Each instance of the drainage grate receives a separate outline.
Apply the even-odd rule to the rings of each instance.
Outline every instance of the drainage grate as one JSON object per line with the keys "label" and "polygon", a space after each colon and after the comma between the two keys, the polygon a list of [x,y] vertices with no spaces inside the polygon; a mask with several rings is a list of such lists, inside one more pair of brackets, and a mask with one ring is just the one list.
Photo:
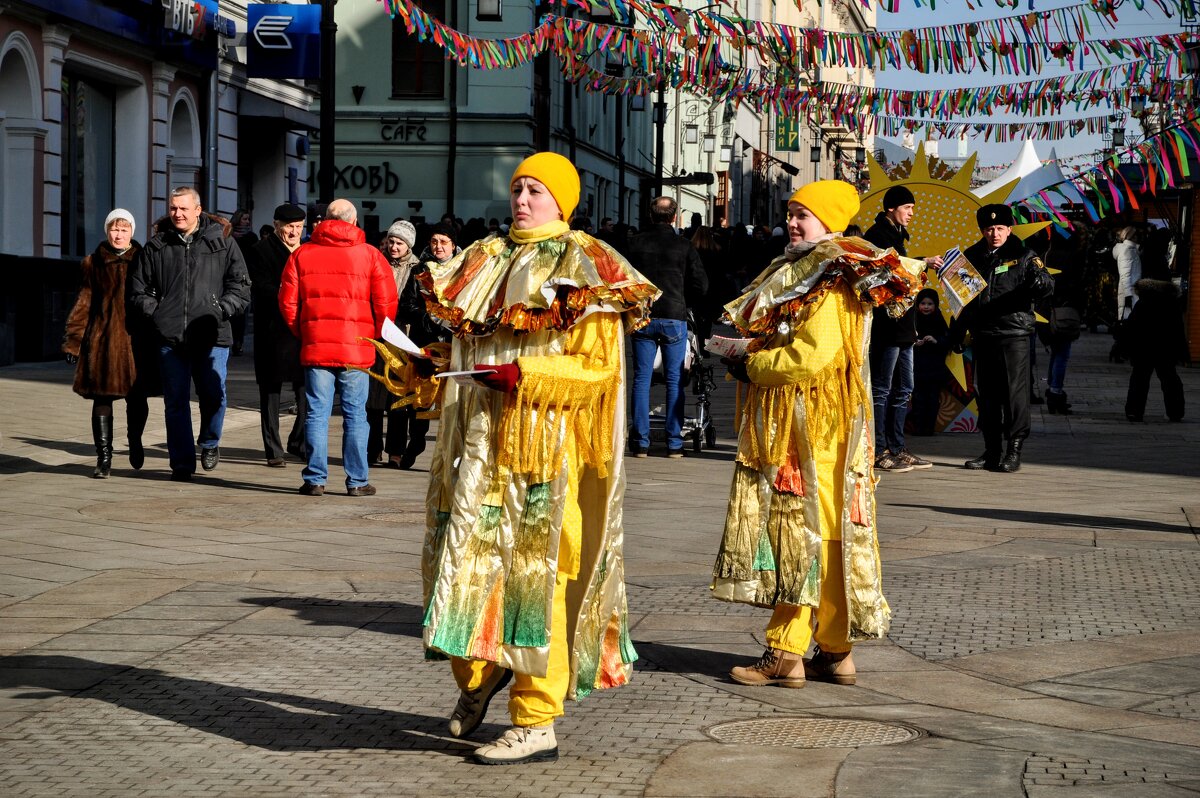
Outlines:
{"label": "drainage grate", "polygon": [[924,732],[908,726],[864,720],[839,718],[765,718],[719,724],[708,729],[707,734],[721,743],[802,748],[858,747],[890,745],[907,742],[921,737]]}

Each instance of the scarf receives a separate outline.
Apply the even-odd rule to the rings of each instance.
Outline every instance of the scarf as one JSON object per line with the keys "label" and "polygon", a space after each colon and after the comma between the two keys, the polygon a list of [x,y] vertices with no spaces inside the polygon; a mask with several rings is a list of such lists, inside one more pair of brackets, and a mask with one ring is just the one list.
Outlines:
{"label": "scarf", "polygon": [[508,235],[516,244],[521,245],[535,243],[557,237],[569,231],[570,227],[568,223],[560,219],[545,224],[540,226],[524,230],[513,227],[508,231]]}

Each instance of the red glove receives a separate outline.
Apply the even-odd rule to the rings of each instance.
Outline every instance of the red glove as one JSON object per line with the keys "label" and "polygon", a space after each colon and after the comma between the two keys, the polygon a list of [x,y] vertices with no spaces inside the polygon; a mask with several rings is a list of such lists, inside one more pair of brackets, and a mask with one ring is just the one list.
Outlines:
{"label": "red glove", "polygon": [[521,376],[520,370],[516,363],[508,363],[496,365],[475,364],[474,369],[494,369],[493,373],[479,375],[474,377],[475,380],[486,387],[505,393],[513,393]]}

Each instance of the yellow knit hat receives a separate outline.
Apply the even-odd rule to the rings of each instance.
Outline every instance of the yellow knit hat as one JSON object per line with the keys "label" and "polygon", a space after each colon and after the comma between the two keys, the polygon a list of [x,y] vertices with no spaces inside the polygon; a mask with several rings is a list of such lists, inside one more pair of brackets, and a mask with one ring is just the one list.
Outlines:
{"label": "yellow knit hat", "polygon": [[510,180],[510,186],[519,177],[532,177],[545,185],[555,200],[565,220],[569,222],[579,200],[580,194],[580,179],[575,166],[565,157],[552,152],[541,152],[528,157],[518,165]]}
{"label": "yellow knit hat", "polygon": [[789,202],[796,202],[802,204],[826,226],[830,232],[843,232],[860,209],[860,201],[856,189],[849,183],[839,180],[821,180],[802,186],[790,197]]}

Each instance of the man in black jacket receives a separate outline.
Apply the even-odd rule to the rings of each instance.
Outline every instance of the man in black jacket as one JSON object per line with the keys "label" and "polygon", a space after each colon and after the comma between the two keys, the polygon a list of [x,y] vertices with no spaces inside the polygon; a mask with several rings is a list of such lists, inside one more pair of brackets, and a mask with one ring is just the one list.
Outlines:
{"label": "man in black jacket", "polygon": [[[913,347],[916,340],[916,304],[900,318],[894,320],[883,308],[874,309],[869,355],[872,384],[875,452],[875,468],[879,471],[899,473],[932,467],[933,463],[909,452],[906,445],[904,430],[910,398],[914,387]],[[883,212],[878,214],[872,227],[865,233],[864,238],[881,249],[893,248],[898,254],[907,256],[906,241],[910,238],[907,228],[915,213],[915,197],[904,185],[893,185],[884,195]],[[928,259],[927,263],[936,267],[942,263],[939,255]]]}
{"label": "man in black jacket", "polygon": [[244,253],[251,282],[254,322],[254,357],[255,375],[260,395],[260,427],[268,467],[285,467],[285,448],[280,438],[279,423],[280,401],[284,382],[290,384],[296,407],[296,416],[287,440],[286,450],[307,463],[304,433],[304,426],[307,407],[304,386],[304,374],[299,357],[299,342],[287,326],[279,310],[278,298],[281,276],[288,258],[300,246],[305,226],[306,211],[297,205],[286,203],[275,208],[272,234],[265,236]]}
{"label": "man in black jacket", "polygon": [[[978,209],[977,220],[983,238],[963,253],[987,283],[983,291],[968,304],[950,326],[949,341],[956,351],[961,351],[965,333],[971,332],[980,430],[984,436],[985,450],[982,455],[963,464],[969,469],[989,469],[1012,473],[1019,469],[1022,444],[1030,430],[1030,339],[1035,327],[1033,304],[1053,292],[1053,280],[1038,257],[1010,233],[1014,218],[1007,205],[988,205]],[[1002,448],[1002,439],[1007,439],[1007,448]]]}
{"label": "man in black jacket", "polygon": [[645,457],[649,447],[649,393],[656,352],[661,347],[666,390],[666,431],[669,457],[683,457],[682,423],[684,416],[684,392],[681,385],[682,366],[687,350],[687,329],[688,301],[698,302],[707,292],[707,277],[698,253],[686,238],[676,234],[674,227],[677,209],[675,200],[662,196],[653,200],[650,208],[651,228],[630,241],[628,257],[630,264],[663,292],[651,307],[650,324],[633,334],[634,363],[632,429],[630,435],[631,452],[638,457]]}
{"label": "man in black jacket", "polygon": [[[129,303],[133,312],[147,318],[158,335],[169,458],[173,481],[188,481],[195,470],[195,445],[199,443],[203,470],[211,471],[219,464],[219,446],[226,404],[225,378],[232,337],[230,318],[244,311],[249,301],[249,281],[243,257],[236,243],[226,235],[228,224],[202,213],[199,194],[192,186],[173,189],[166,217],[139,255],[129,281]],[[198,438],[194,440],[191,419],[189,381],[196,386],[202,426]]]}

